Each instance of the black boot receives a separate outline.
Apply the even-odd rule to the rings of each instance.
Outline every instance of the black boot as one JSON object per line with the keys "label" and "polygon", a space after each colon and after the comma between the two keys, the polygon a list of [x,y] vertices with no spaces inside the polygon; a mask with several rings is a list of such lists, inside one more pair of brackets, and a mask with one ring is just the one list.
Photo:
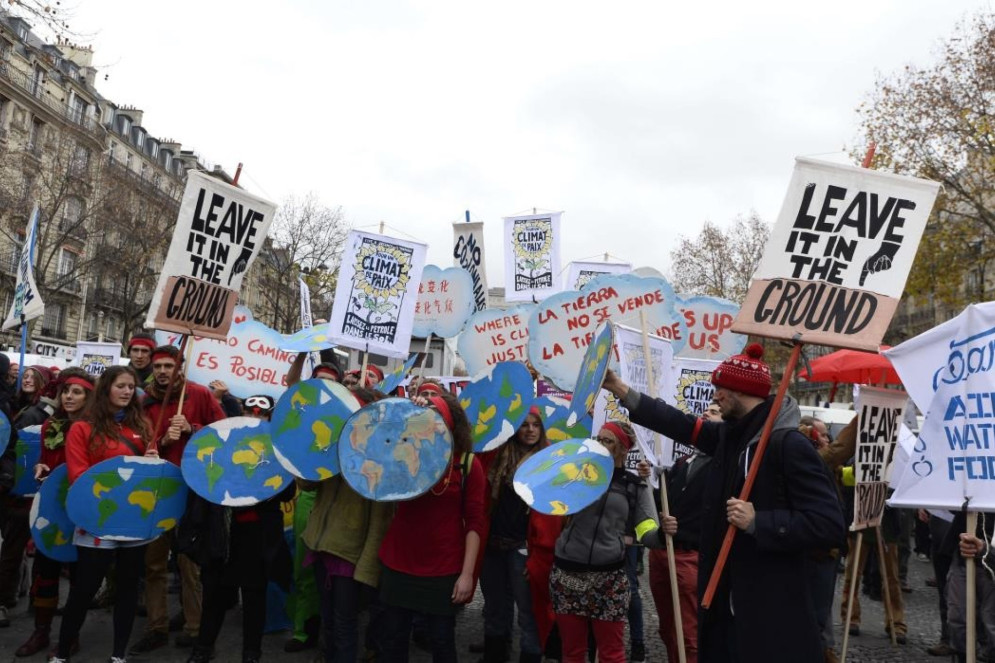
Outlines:
{"label": "black boot", "polygon": [[260,663],[261,657],[261,652],[243,652],[242,659],[242,663]]}
{"label": "black boot", "polygon": [[543,658],[542,654],[529,654],[521,651],[519,659],[519,663],[542,663]]}
{"label": "black boot", "polygon": [[211,649],[198,646],[194,646],[193,650],[187,660],[187,663],[210,663],[211,657]]}
{"label": "black boot", "polygon": [[503,636],[494,637],[488,636],[485,639],[484,655],[482,659],[482,663],[505,663],[508,658],[508,640]]}

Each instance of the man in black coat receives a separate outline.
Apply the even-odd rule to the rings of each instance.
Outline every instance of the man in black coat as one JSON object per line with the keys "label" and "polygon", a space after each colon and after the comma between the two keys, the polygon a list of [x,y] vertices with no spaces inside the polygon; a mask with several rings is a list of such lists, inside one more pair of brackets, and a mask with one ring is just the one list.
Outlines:
{"label": "man in black coat", "polygon": [[699,662],[704,663],[820,663],[824,657],[814,603],[807,589],[806,563],[810,551],[835,547],[845,540],[845,526],[838,497],[823,464],[809,440],[798,431],[799,410],[795,401],[787,396],[776,416],[772,435],[748,502],[737,499],[755,455],[756,447],[773,403],[769,367],[762,361],[763,347],[752,343],[743,355],[730,356],[712,374],[715,396],[722,412],[722,422],[707,422],[630,389],[610,370],[603,386],[618,397],[629,410],[631,421],[696,447],[712,457],[705,479],[700,540],[699,595],[703,594],[714,567],[726,529],[730,523],[741,530],[736,537],[718,589],[709,609],[699,615]]}

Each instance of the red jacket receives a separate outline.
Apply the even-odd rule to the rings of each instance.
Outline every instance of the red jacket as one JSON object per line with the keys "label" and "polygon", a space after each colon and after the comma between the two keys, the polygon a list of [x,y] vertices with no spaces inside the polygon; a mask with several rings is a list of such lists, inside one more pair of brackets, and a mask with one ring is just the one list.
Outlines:
{"label": "red jacket", "polygon": [[153,440],[156,440],[159,447],[160,457],[179,466],[187,442],[191,434],[203,427],[225,418],[225,415],[220,405],[208,388],[192,382],[186,381],[186,393],[183,405],[183,413],[192,427],[192,433],[182,434],[178,441],[167,444],[164,438],[169,426],[169,421],[177,412],[180,389],[175,386],[160,422],[159,414],[162,409],[162,403],[147,394],[144,404],[146,416],[154,427],[159,420],[159,428],[153,432]]}
{"label": "red jacket", "polygon": [[116,456],[132,456],[144,454],[146,447],[139,434],[124,425],[119,426],[120,437],[130,442],[140,453],[136,453],[128,444],[116,439],[104,440],[96,440],[92,448],[89,437],[93,428],[89,422],[80,421],[74,423],[70,428],[65,446],[65,451],[69,482],[73,483],[78,477],[92,466],[100,462]]}
{"label": "red jacket", "polygon": [[393,570],[420,577],[436,577],[457,574],[462,572],[466,533],[474,531],[481,535],[485,527],[484,500],[485,479],[479,460],[474,456],[465,488],[466,494],[461,494],[462,472],[457,463],[450,467],[448,481],[445,477],[428,492],[413,500],[400,502],[380,549],[381,562]]}

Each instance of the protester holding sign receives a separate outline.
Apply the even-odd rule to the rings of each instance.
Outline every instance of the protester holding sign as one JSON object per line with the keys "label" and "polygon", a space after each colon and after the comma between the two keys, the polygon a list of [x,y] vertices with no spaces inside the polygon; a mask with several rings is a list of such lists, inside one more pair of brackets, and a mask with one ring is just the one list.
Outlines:
{"label": "protester holding sign", "polygon": [[[71,367],[61,372],[58,382],[57,402],[59,406],[54,415],[43,423],[41,428],[42,450],[41,461],[34,468],[36,478],[43,479],[53,470],[66,462],[66,441],[70,426],[81,417],[90,400],[94,387],[94,380],[82,368]],[[49,634],[58,603],[60,578],[63,566],[61,562],[51,559],[39,549],[35,553],[32,572],[31,596],[34,613],[35,629],[24,644],[16,650],[15,655],[21,657],[31,656],[49,646]]]}
{"label": "protester holding sign", "polygon": [[139,379],[139,386],[142,387],[148,383],[152,377],[152,353],[156,346],[156,343],[152,335],[145,333],[135,333],[130,339],[127,346],[127,352],[129,359],[130,366],[134,369]]}
{"label": "protester holding sign", "polygon": [[[148,385],[143,405],[148,419],[159,427],[154,431],[154,439],[161,450],[163,458],[179,466],[187,443],[192,433],[204,426],[226,418],[218,402],[206,387],[187,380],[182,374],[183,359],[178,348],[171,346],[158,346],[152,353],[153,381]],[[169,615],[167,609],[167,562],[175,534],[172,530],[149,546],[146,561],[146,603],[148,614],[145,635],[131,648],[131,653],[144,653],[165,645],[168,640]],[[177,637],[177,643],[183,646],[193,646],[199,631],[202,597],[199,567],[187,555],[178,554],[177,561],[181,574],[184,633]],[[185,392],[182,412],[177,411],[181,392]],[[172,378],[173,388],[168,401],[164,399]]]}
{"label": "protester holding sign", "polygon": [[[123,662],[135,615],[138,598],[138,584],[149,540],[121,542],[98,538],[78,528],[73,538],[78,552],[77,570],[62,617],[57,652],[49,661],[56,663],[65,663],[78,646],[77,639],[91,602],[111,564],[115,565],[118,584],[113,618],[114,628],[111,660]],[[95,387],[92,404],[86,415],[86,420],[77,422],[70,428],[66,445],[66,456],[70,483],[75,482],[86,470],[100,462],[116,456],[158,456],[152,445],[151,426],[135,396],[137,377],[133,370],[124,366],[115,366],[107,369],[100,377]]]}
{"label": "protester holding sign", "polygon": [[700,449],[713,457],[705,480],[699,574],[699,587],[703,589],[712,572],[728,523],[744,532],[734,539],[727,571],[710,608],[703,612],[699,628],[699,661],[821,661],[823,651],[816,616],[806,593],[797,591],[807,583],[807,550],[837,546],[844,538],[843,517],[836,494],[811,443],[797,429],[800,415],[795,400],[786,398],[775,419],[766,462],[761,464],[749,503],[737,498],[755,454],[760,435],[773,403],[769,367],[762,361],[763,347],[753,343],[743,354],[728,358],[713,372],[712,379],[723,422],[708,422],[632,390],[610,371],[603,386],[623,401],[633,422]]}
{"label": "protester holding sign", "polygon": [[635,443],[635,433],[628,424],[612,422],[604,425],[596,438],[613,456],[615,469],[608,489],[599,499],[574,515],[565,526],[556,543],[554,565],[550,578],[551,594],[563,648],[563,663],[580,663],[587,660],[589,624],[593,630],[600,660],[609,663],[625,663],[627,659],[624,640],[624,631],[629,609],[630,585],[626,569],[627,537],[651,548],[660,548],[665,545],[649,486],[624,468],[626,456]]}
{"label": "protester holding sign", "polygon": [[495,451],[484,455],[483,461],[487,467],[487,497],[489,504],[490,524],[480,577],[481,590],[484,596],[485,663],[500,663],[507,659],[508,642],[512,635],[514,610],[518,609],[518,623],[521,630],[520,663],[540,662],[543,656],[533,615],[529,582],[524,575],[526,560],[525,549],[529,523],[529,508],[513,488],[514,471],[531,455],[548,444],[538,409],[533,407],[514,435]]}
{"label": "protester holding sign", "polygon": [[455,643],[455,617],[457,605],[470,601],[474,588],[474,569],[485,524],[484,503],[485,480],[480,462],[471,453],[473,443],[469,423],[456,397],[448,393],[424,399],[442,417],[453,438],[453,450],[450,463],[443,476],[429,491],[412,500],[399,502],[396,513],[380,549],[380,556],[383,566],[380,583],[380,598],[384,608],[383,654],[379,660],[389,663],[407,662],[413,615],[418,612],[425,613],[434,663],[457,662]]}

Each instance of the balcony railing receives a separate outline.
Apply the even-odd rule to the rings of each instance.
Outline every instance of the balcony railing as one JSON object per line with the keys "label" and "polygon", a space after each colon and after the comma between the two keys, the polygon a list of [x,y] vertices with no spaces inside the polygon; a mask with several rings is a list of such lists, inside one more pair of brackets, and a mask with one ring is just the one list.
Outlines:
{"label": "balcony railing", "polygon": [[41,330],[41,335],[45,337],[57,339],[62,340],[67,340],[67,334],[65,329],[54,329],[43,327]]}
{"label": "balcony railing", "polygon": [[85,131],[96,134],[98,126],[97,122],[91,117],[83,115],[78,108],[72,108],[61,102],[57,101],[45,92],[43,81],[34,78],[17,69],[8,62],[0,61],[0,77],[4,78],[44,105],[48,107],[67,122],[76,126]]}

